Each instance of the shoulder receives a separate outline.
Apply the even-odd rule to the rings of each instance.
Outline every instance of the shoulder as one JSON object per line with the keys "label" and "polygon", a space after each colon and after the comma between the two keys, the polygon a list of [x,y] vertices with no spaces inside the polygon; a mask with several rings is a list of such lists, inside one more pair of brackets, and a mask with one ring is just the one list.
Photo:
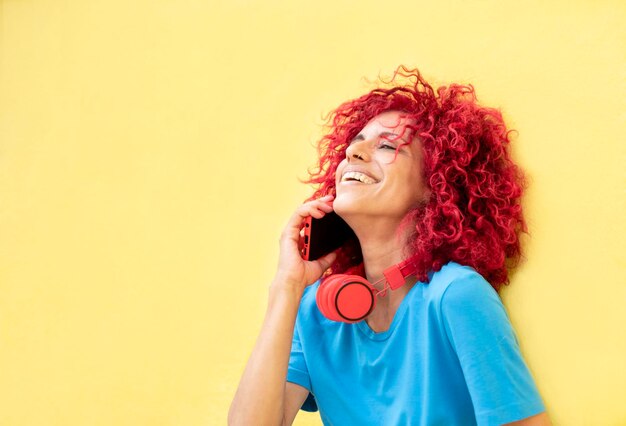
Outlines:
{"label": "shoulder", "polygon": [[505,307],[496,291],[483,276],[472,268],[451,262],[443,267],[439,278],[436,282],[433,275],[433,301],[432,306],[440,322],[454,348],[463,355],[474,354],[505,340],[513,345],[517,340],[513,330]]}
{"label": "shoulder", "polygon": [[499,298],[496,292],[486,279],[471,266],[462,265],[451,261],[446,264],[438,271],[433,274],[429,284],[426,286],[428,295],[431,300],[445,304],[463,302],[467,302],[473,300],[482,300],[485,298]]}
{"label": "shoulder", "polygon": [[498,294],[485,278],[473,268],[453,262],[449,262],[439,271],[434,274],[425,291],[428,295],[429,304],[442,322],[447,325],[458,323],[465,326],[489,323],[508,323],[508,314]]}

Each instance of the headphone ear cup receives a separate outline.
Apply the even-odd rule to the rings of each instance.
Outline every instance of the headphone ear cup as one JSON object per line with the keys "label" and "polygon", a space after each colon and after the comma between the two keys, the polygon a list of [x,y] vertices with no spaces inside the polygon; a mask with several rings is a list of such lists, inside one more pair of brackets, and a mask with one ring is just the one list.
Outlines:
{"label": "headphone ear cup", "polygon": [[365,278],[356,275],[352,275],[346,277],[337,291],[333,304],[337,312],[344,322],[354,323],[362,320],[368,316],[374,308],[376,303],[376,290]]}
{"label": "headphone ear cup", "polygon": [[316,301],[319,309],[328,319],[341,322],[354,323],[360,321],[370,314],[374,308],[376,302],[375,289],[365,278],[355,275],[338,274],[330,276],[320,284],[316,297]]}
{"label": "headphone ear cup", "polygon": [[320,285],[316,297],[316,301],[319,309],[326,318],[335,321],[343,321],[336,310],[333,302],[338,284],[341,284],[341,280],[345,276],[340,274],[338,275],[332,275],[324,280]]}
{"label": "headphone ear cup", "polygon": [[335,304],[335,300],[337,296],[337,293],[341,287],[346,275],[340,274],[337,278],[330,283],[329,291],[325,300],[327,309],[331,315],[331,320],[342,322],[343,320],[339,313]]}

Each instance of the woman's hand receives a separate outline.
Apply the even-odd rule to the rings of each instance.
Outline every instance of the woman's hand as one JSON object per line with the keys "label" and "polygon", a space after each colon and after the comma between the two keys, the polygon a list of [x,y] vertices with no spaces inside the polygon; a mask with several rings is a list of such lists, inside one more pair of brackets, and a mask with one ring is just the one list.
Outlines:
{"label": "woman's hand", "polygon": [[280,237],[280,251],[277,272],[273,285],[284,285],[297,290],[302,290],[319,279],[335,260],[336,254],[332,252],[314,261],[306,261],[302,259],[300,250],[301,230],[304,219],[309,216],[319,219],[333,211],[332,204],[333,196],[329,195],[319,199],[306,202],[298,208],[289,220]]}

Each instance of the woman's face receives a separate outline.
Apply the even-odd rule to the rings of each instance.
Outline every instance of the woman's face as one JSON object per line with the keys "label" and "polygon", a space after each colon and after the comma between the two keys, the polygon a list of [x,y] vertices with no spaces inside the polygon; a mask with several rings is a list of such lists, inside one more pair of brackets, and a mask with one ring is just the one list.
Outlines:
{"label": "woman's face", "polygon": [[[418,138],[414,138],[409,144],[401,147],[396,157],[396,148],[402,143],[409,141],[412,133],[406,126],[415,123],[398,111],[387,111],[371,119],[352,141],[346,152],[346,157],[339,165],[336,172],[336,197],[334,203],[334,210],[345,219],[352,215],[365,215],[402,219],[409,210],[430,197],[430,192],[423,181],[422,146]],[[396,137],[402,138],[394,141]]]}

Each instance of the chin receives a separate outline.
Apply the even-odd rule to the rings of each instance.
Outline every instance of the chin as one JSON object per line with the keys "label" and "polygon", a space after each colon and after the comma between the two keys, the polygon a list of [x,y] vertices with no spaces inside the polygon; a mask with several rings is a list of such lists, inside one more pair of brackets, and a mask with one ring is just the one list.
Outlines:
{"label": "chin", "polygon": [[336,214],[341,217],[345,220],[344,215],[350,211],[351,210],[349,206],[341,200],[337,198],[333,201],[333,209]]}
{"label": "chin", "polygon": [[339,216],[347,222],[349,222],[349,219],[356,216],[361,216],[375,213],[372,210],[372,201],[362,200],[355,200],[350,197],[337,197],[333,203],[333,208],[336,213]]}

